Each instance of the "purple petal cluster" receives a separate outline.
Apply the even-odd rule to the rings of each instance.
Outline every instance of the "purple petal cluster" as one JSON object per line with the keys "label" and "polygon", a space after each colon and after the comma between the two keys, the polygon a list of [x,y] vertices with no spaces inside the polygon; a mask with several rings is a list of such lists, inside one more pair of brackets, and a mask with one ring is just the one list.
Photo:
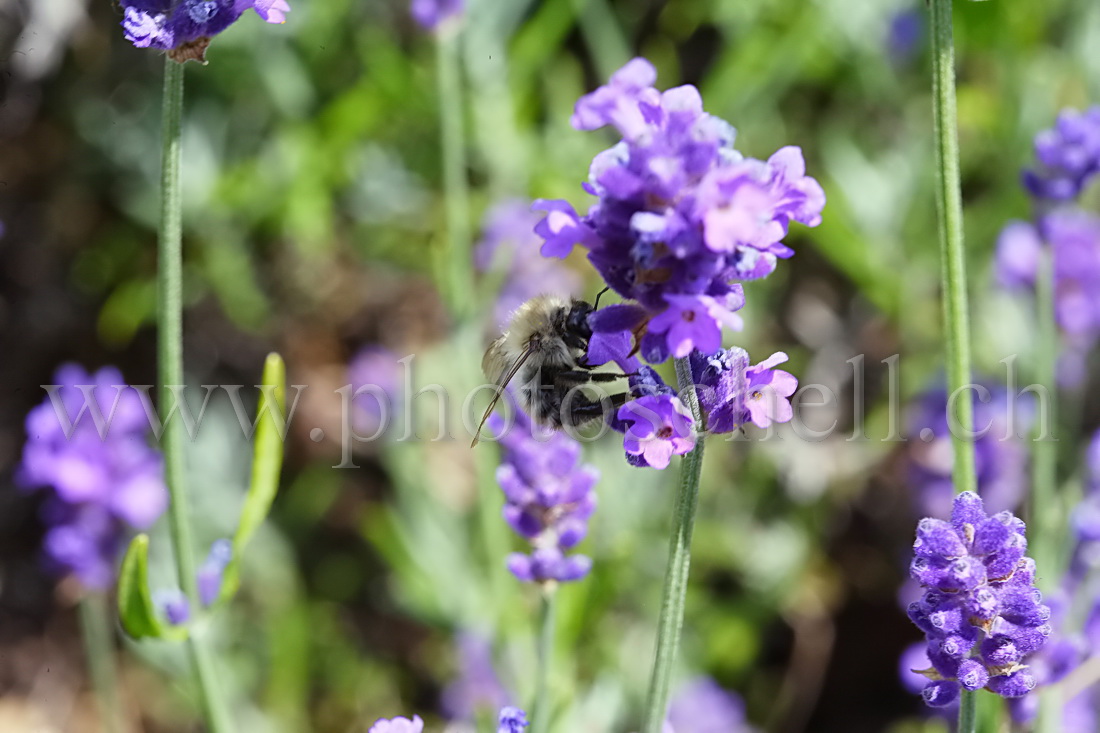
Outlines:
{"label": "purple petal cluster", "polygon": [[722,327],[737,328],[741,324],[735,313],[745,302],[737,281],[762,277],[774,271],[777,259],[794,254],[782,241],[792,220],[816,227],[826,198],[818,183],[806,174],[800,149],[784,147],[765,162],[744,157],[733,147],[735,131],[728,123],[704,112],[698,89],[687,85],[661,92],[653,87],[657,72],[649,62],[638,57],[615,73],[608,84],[579,99],[571,123],[579,131],[614,126],[623,139],[594,158],[585,190],[598,199],[582,217],[565,201],[538,201],[534,208],[548,212],[536,231],[544,238],[543,255],[564,258],[577,244],[588,250],[588,259],[610,287],[625,299],[640,304],[652,319],[641,347],[644,358],[654,363],[698,349],[710,353],[720,348]]}
{"label": "purple petal cluster", "polygon": [[197,43],[201,45],[233,24],[247,9],[253,9],[266,23],[285,23],[285,13],[291,10],[286,0],[121,0],[124,16],[122,23],[127,41],[140,48],[155,48],[170,51]]}
{"label": "purple petal cluster", "polygon": [[909,7],[895,12],[889,19],[885,43],[887,55],[895,66],[903,66],[911,62],[919,52],[925,39],[924,11],[915,7]]}
{"label": "purple petal cluster", "polygon": [[374,436],[388,423],[392,423],[396,406],[400,401],[402,393],[403,366],[394,352],[382,346],[369,345],[360,349],[349,363],[346,376],[355,393],[364,390],[352,399],[351,425],[358,435],[366,437]]}
{"label": "purple petal cluster", "polygon": [[530,554],[514,553],[507,558],[507,567],[519,581],[543,583],[576,581],[584,577],[591,569],[591,559],[582,555],[566,555],[586,536],[588,519],[595,510],[596,500],[593,488],[599,476],[593,467],[579,463],[581,446],[563,433],[537,434],[529,418],[522,411],[516,410],[516,425],[507,431],[503,418],[494,414],[489,424],[494,433],[498,434],[503,448],[503,461],[497,470],[497,481],[505,495],[504,518],[514,531],[531,542],[533,549]]}
{"label": "purple petal cluster", "polygon": [[1100,217],[1075,208],[1063,208],[1048,213],[1035,225],[1019,221],[1009,222],[998,240],[996,262],[999,279],[1005,286],[1033,288],[1045,241],[1050,246],[1054,261],[1055,293],[1055,314],[1060,327],[1070,339],[1094,343],[1100,336]]}
{"label": "purple petal cluster", "polygon": [[665,731],[669,733],[748,733],[753,729],[746,723],[744,703],[738,696],[726,690],[710,677],[700,677],[687,682],[677,691],[670,704]]}
{"label": "purple petal cluster", "polygon": [[631,357],[623,368],[633,375],[629,378],[629,389],[634,398],[621,406],[615,415],[610,417],[609,426],[624,434],[624,448],[628,463],[638,467],[666,468],[670,464],[672,455],[684,455],[694,448],[696,438],[694,421],[688,409],[674,392],[651,367],[641,365]]}
{"label": "purple petal cluster", "polygon": [[500,681],[493,664],[491,647],[488,639],[479,634],[468,632],[459,633],[457,644],[459,677],[445,688],[442,698],[442,704],[448,718],[455,720],[471,721],[479,709],[498,709],[507,704],[511,696]]}
{"label": "purple petal cluster", "polygon": [[414,715],[411,720],[404,717],[397,717],[390,719],[379,719],[369,729],[368,733],[423,733],[424,727],[423,721],[418,715]]}
{"label": "purple petal cluster", "polygon": [[1024,185],[1033,196],[1036,212],[1035,222],[1010,221],[1004,229],[997,244],[996,267],[998,278],[1006,288],[1033,291],[1044,251],[1048,251],[1053,260],[1056,320],[1063,334],[1063,346],[1058,365],[1058,382],[1065,387],[1080,387],[1087,376],[1087,354],[1100,338],[1100,218],[1079,208],[1082,193],[1100,169],[1100,105],[1086,111],[1066,110],[1061,113],[1054,128],[1039,133],[1034,141],[1038,167],[1024,173]]}
{"label": "purple petal cluster", "polygon": [[[1091,440],[1086,456],[1087,493],[1075,509],[1070,522],[1074,543],[1071,560],[1057,592],[1050,599],[1052,635],[1047,644],[1028,661],[1038,685],[1037,689],[1060,682],[1084,662],[1100,653],[1100,599],[1096,595],[1092,580],[1100,566],[1100,431]],[[1093,685],[1071,699],[1062,701],[1062,711],[1059,730],[1065,733],[1092,733],[1100,722],[1100,695]],[[1009,709],[1013,720],[1022,726],[1030,725],[1037,716],[1036,700],[1026,698],[1011,702]]]}
{"label": "purple petal cluster", "polygon": [[1072,109],[1062,110],[1053,129],[1041,131],[1035,138],[1034,149],[1038,166],[1023,173],[1023,182],[1030,194],[1040,200],[1065,201],[1076,199],[1100,169],[1100,106],[1094,106],[1083,112]]}
{"label": "purple petal cluster", "polygon": [[213,542],[206,558],[196,573],[196,579],[201,603],[205,606],[210,606],[216,601],[221,592],[222,581],[225,570],[232,558],[233,546],[229,539],[222,538]]}
{"label": "purple petal cluster", "polygon": [[931,667],[923,672],[930,680],[921,693],[926,703],[934,708],[953,704],[961,690],[987,689],[1006,698],[1022,697],[1036,685],[1036,678],[1026,662],[1029,655],[1042,648],[1051,632],[1051,609],[1042,603],[1039,591],[1034,586],[1035,563],[1024,554],[1027,546],[1024,523],[1007,511],[988,516],[977,493],[964,492],[955,499],[950,521],[926,518],[918,524],[910,575],[925,589],[921,599],[909,605],[908,616],[925,635]]}
{"label": "purple petal cluster", "polygon": [[774,368],[788,359],[786,353],[778,352],[759,364],[750,366],[748,354],[742,349],[734,347],[709,354],[694,352],[690,357],[693,379],[697,387],[701,406],[707,418],[707,431],[713,433],[729,433],[750,422],[761,428],[789,421],[794,414],[789,399],[797,388],[797,379],[790,373]]}
{"label": "purple petal cluster", "polygon": [[412,0],[410,7],[410,13],[415,21],[425,30],[434,31],[447,21],[461,15],[465,8],[465,0]]}
{"label": "purple petal cluster", "polygon": [[525,712],[518,708],[509,706],[500,710],[498,718],[498,726],[497,733],[523,733],[523,729],[528,727],[529,723]]}
{"label": "purple petal cluster", "polygon": [[43,546],[49,566],[60,573],[74,573],[87,588],[106,588],[115,578],[117,558],[129,528],[147,529],[166,509],[168,499],[160,454],[149,443],[149,424],[139,395],[124,382],[118,369],[108,366],[91,375],[75,364],[62,366],[54,376],[56,404],[49,397],[30,411],[26,419],[27,440],[17,475],[18,484],[31,489],[48,488],[51,494],[43,506],[43,518],[48,528]]}
{"label": "purple petal cluster", "polygon": [[580,290],[580,278],[575,272],[554,259],[541,257],[539,253],[540,237],[534,232],[540,218],[525,201],[517,199],[501,201],[486,213],[481,240],[475,246],[473,257],[475,269],[481,273],[503,272],[503,283],[494,310],[494,323],[500,325],[507,323],[511,315],[520,305],[540,294],[550,292],[573,296]]}
{"label": "purple petal cluster", "polygon": [[[1030,394],[1016,397],[997,385],[984,385],[988,391],[989,401],[983,401],[971,390],[975,430],[985,430],[974,442],[978,493],[991,513],[1016,509],[1025,494],[1028,459],[1023,436],[1028,435],[1035,407]],[[945,388],[937,387],[926,391],[909,405],[907,419],[909,441],[906,445],[906,477],[917,516],[948,516],[955,495],[952,481],[953,449],[948,414],[948,394]]]}

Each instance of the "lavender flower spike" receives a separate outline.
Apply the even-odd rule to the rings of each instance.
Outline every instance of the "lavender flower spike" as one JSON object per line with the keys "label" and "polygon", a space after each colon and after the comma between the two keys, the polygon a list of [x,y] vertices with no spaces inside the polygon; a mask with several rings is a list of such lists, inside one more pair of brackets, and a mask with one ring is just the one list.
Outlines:
{"label": "lavender flower spike", "polygon": [[928,705],[939,708],[957,700],[961,688],[972,690],[984,688],[1004,697],[1021,697],[1034,687],[1036,679],[1026,663],[1028,655],[1040,649],[1051,632],[1049,607],[1042,604],[1040,592],[1034,587],[1035,562],[1026,556],[1025,524],[1007,511],[988,517],[978,494],[964,491],[955,500],[950,521],[927,518],[919,522],[910,573],[926,589],[922,599],[909,605],[908,616],[925,634],[931,668],[921,671],[930,681],[921,694]]}
{"label": "lavender flower spike", "polygon": [[592,467],[578,464],[581,446],[564,434],[555,432],[547,441],[533,435],[534,426],[522,411],[516,411],[516,423],[511,431],[504,431],[504,419],[494,413],[489,424],[494,433],[501,434],[500,440],[504,449],[504,460],[497,470],[497,480],[505,495],[504,518],[516,533],[528,539],[534,548],[531,554],[513,553],[507,560],[507,567],[519,581],[543,583],[575,581],[583,578],[591,570],[591,559],[581,555],[566,556],[565,552],[579,543],[587,533],[587,521],[595,509],[596,499],[592,489],[598,479],[598,472]]}
{"label": "lavender flower spike", "polygon": [[410,13],[415,21],[425,30],[434,31],[448,21],[461,15],[465,8],[465,0],[411,0]]}
{"label": "lavender flower spike", "polygon": [[423,733],[424,727],[423,721],[418,715],[414,715],[411,720],[404,717],[398,717],[391,719],[380,719],[375,722],[367,733]]}
{"label": "lavender flower spike", "polygon": [[523,729],[528,727],[529,723],[525,712],[518,708],[509,706],[501,709],[499,715],[497,733],[523,733]]}
{"label": "lavender flower spike", "polygon": [[43,518],[48,527],[44,545],[47,563],[53,571],[74,574],[86,587],[102,589],[114,582],[116,560],[130,528],[145,529],[152,525],[167,507],[168,495],[164,481],[161,455],[149,445],[149,425],[138,394],[125,383],[117,369],[106,367],[91,375],[77,365],[63,365],[54,376],[51,396],[30,411],[26,419],[27,440],[16,476],[17,483],[28,489],[48,488],[51,494],[43,506]]}
{"label": "lavender flower spike", "polygon": [[278,24],[285,23],[285,13],[291,9],[285,0],[121,0],[124,16],[122,23],[126,39],[139,48],[154,48],[168,51],[176,61],[203,60],[205,51],[212,37],[226,30],[248,9],[253,9],[265,22]]}
{"label": "lavender flower spike", "polygon": [[584,190],[597,199],[582,217],[565,200],[539,201],[535,207],[548,213],[536,231],[544,240],[543,256],[566,257],[577,244],[588,251],[588,259],[609,286],[625,299],[641,305],[650,315],[649,331],[641,346],[643,358],[654,364],[695,350],[712,353],[720,348],[723,327],[740,328],[736,311],[745,303],[737,281],[765,277],[775,269],[777,260],[793,256],[793,250],[782,242],[792,221],[811,227],[819,224],[826,197],[820,185],[805,173],[804,157],[797,147],[782,147],[766,161],[746,158],[734,148],[735,129],[727,122],[704,112],[701,96],[693,85],[660,91],[653,87],[657,71],[647,60],[636,57],[612,75],[609,83],[582,97],[576,104],[571,124],[580,131],[612,126],[621,136],[620,142],[594,157]]}

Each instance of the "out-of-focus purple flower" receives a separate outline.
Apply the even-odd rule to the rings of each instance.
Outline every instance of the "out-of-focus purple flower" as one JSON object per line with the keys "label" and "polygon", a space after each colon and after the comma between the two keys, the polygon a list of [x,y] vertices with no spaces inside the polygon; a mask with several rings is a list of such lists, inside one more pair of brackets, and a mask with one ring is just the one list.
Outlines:
{"label": "out-of-focus purple flower", "polygon": [[889,20],[886,37],[886,50],[889,57],[895,65],[902,66],[910,62],[918,52],[925,36],[924,15],[923,8],[908,8],[894,13]]}
{"label": "out-of-focus purple flower", "polygon": [[648,61],[637,57],[613,75],[609,83],[578,100],[571,123],[579,130],[593,130],[606,125],[616,128],[623,140],[594,158],[584,190],[598,199],[582,218],[564,201],[540,201],[536,206],[549,213],[536,231],[544,238],[543,255],[565,257],[576,244],[588,250],[589,260],[610,287],[627,300],[641,304],[652,317],[641,356],[653,363],[697,349],[712,353],[720,347],[722,326],[737,327],[741,321],[732,313],[743,305],[743,298],[734,281],[761,277],[773,271],[776,260],[794,254],[782,241],[792,220],[814,227],[818,225],[825,195],[815,180],[807,176],[799,148],[782,148],[766,162],[744,158],[733,146],[735,131],[728,123],[705,113],[697,88],[687,85],[661,92],[652,87],[657,73]]}
{"label": "out-of-focus purple flower", "polygon": [[1092,178],[1100,169],[1100,106],[1094,106],[1083,112],[1071,109],[1062,110],[1053,129],[1041,131],[1035,138],[1034,147],[1038,166],[1023,173],[1023,181],[1026,188],[1037,200],[1064,201],[1076,199]]}
{"label": "out-of-focus purple flower", "polygon": [[922,598],[908,606],[907,615],[925,635],[931,667],[923,672],[931,680],[921,693],[928,706],[939,707],[955,702],[961,687],[970,690],[985,688],[1005,697],[1020,697],[1036,686],[1035,676],[1027,664],[1028,656],[1042,648],[1050,634],[1051,608],[1041,603],[1041,594],[1034,587],[1035,562],[1024,556],[1027,546],[1024,523],[1007,511],[988,517],[978,494],[962,492],[955,500],[950,521],[926,518],[918,524],[910,573],[926,590]]}
{"label": "out-of-focus purple flower", "polygon": [[415,21],[422,27],[429,31],[434,31],[446,22],[459,16],[465,11],[465,0],[412,0],[410,7],[410,13]]}
{"label": "out-of-focus purple flower", "polygon": [[392,422],[396,405],[401,401],[403,366],[394,352],[377,345],[368,345],[358,351],[348,365],[347,378],[353,389],[353,393],[364,390],[352,400],[353,408],[351,418],[352,426],[357,434],[365,437],[374,436]]}
{"label": "out-of-focus purple flower", "polygon": [[684,684],[677,692],[670,703],[667,722],[675,733],[748,733],[753,729],[746,723],[744,703],[738,696],[724,689],[709,677],[699,677]]}
{"label": "out-of-focus purple flower", "polygon": [[126,37],[135,47],[177,51],[190,48],[194,53],[172,56],[178,60],[201,59],[210,38],[229,28],[247,9],[253,9],[268,23],[283,23],[290,7],[285,0],[121,0],[124,16],[122,23]]}
{"label": "out-of-focus purple flower", "polygon": [[190,619],[191,612],[189,600],[180,590],[169,590],[167,591],[160,591],[154,594],[154,603],[163,613],[168,622],[175,626],[186,624]]}
{"label": "out-of-focus purple flower", "polygon": [[474,265],[479,272],[502,271],[505,278],[494,311],[494,325],[505,324],[519,306],[536,296],[545,293],[576,295],[580,287],[580,278],[575,272],[553,259],[540,256],[539,250],[542,240],[535,232],[535,227],[544,224],[523,200],[513,199],[504,201],[491,208],[485,216],[482,238],[474,248]]}
{"label": "out-of-focus purple flower", "polygon": [[713,433],[728,433],[749,422],[762,428],[789,421],[793,415],[789,399],[797,388],[797,379],[787,372],[773,368],[789,359],[785,353],[778,352],[757,365],[749,366],[747,353],[738,347],[709,354],[698,352],[690,354],[693,379],[697,386],[701,406],[707,418],[707,431]]}
{"label": "out-of-focus purple flower", "polygon": [[464,632],[459,634],[457,642],[459,677],[445,688],[442,697],[442,704],[448,718],[455,720],[472,720],[478,710],[486,709],[497,710],[509,703],[511,697],[501,682],[493,665],[492,652],[488,639],[476,633]]}
{"label": "out-of-focus purple flower", "polygon": [[1070,340],[1092,344],[1100,337],[1100,217],[1077,209],[1056,209],[1042,217],[1037,226],[1018,221],[1010,222],[1003,231],[998,242],[996,260],[998,277],[1006,287],[1034,289],[1044,241],[1049,244],[1054,257],[1055,311],[1058,324]]}
{"label": "out-of-focus purple flower", "polygon": [[117,369],[105,367],[93,375],[72,364],[60,367],[55,375],[50,397],[29,412],[26,421],[27,440],[16,481],[26,488],[50,487],[53,496],[43,506],[43,518],[49,527],[44,544],[48,563],[62,573],[74,573],[87,587],[104,588],[113,581],[117,556],[129,527],[144,529],[152,525],[167,506],[168,494],[164,484],[161,455],[148,444],[149,426],[139,395],[125,383]]}
{"label": "out-of-focus purple flower", "polygon": [[525,712],[518,708],[509,706],[501,709],[498,718],[498,729],[497,733],[522,733],[524,728],[528,727],[529,723]]}
{"label": "out-of-focus purple flower", "polygon": [[918,671],[929,669],[931,665],[928,654],[928,643],[916,642],[905,649],[899,659],[899,677],[904,687],[913,694],[921,694],[929,679]]}
{"label": "out-of-focus purple flower", "polygon": [[423,721],[418,715],[414,715],[411,720],[404,717],[397,717],[390,719],[378,719],[369,730],[368,733],[423,733],[424,727]]}
{"label": "out-of-focus purple flower", "polygon": [[196,573],[196,577],[200,600],[204,606],[209,606],[215,602],[220,594],[223,576],[225,570],[232,558],[233,546],[230,540],[222,538],[213,542],[206,558]]}
{"label": "out-of-focus purple flower", "polygon": [[593,488],[599,476],[595,468],[579,463],[581,446],[563,433],[536,436],[531,420],[521,411],[516,411],[516,421],[511,430],[506,430],[503,418],[495,414],[490,419],[490,429],[499,435],[503,450],[503,461],[497,470],[497,481],[505,495],[504,518],[514,531],[530,541],[534,549],[530,554],[514,553],[507,558],[507,567],[520,581],[542,583],[580,580],[591,570],[591,560],[583,555],[566,555],[565,551],[577,545],[587,533],[587,521],[597,506]]}
{"label": "out-of-focus purple flower", "polygon": [[[1010,394],[1002,387],[989,386],[989,402],[984,402],[972,391],[968,391],[973,403],[975,430],[989,429],[974,440],[978,491],[990,512],[1012,510],[1017,507],[1026,489],[1027,452],[1022,438],[1030,428],[1034,407],[1030,394],[1018,397]],[[906,454],[907,477],[917,515],[946,517],[951,509],[954,493],[951,477],[953,450],[947,410],[947,391],[941,387],[927,391],[909,406],[908,425],[910,438]]]}

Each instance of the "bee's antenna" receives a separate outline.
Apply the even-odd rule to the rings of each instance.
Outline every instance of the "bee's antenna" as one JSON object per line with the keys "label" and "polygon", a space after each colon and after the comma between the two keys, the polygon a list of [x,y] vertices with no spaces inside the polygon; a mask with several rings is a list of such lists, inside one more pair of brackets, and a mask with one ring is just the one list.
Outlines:
{"label": "bee's antenna", "polygon": [[611,286],[607,286],[598,293],[595,299],[593,310],[598,310],[600,298],[602,297],[602,295],[608,292]]}

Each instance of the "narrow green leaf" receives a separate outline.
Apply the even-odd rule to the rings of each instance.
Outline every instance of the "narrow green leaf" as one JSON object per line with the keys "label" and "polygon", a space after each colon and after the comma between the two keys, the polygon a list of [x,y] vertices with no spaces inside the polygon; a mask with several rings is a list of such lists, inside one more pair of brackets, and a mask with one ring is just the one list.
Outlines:
{"label": "narrow green leaf", "polygon": [[286,406],[285,363],[277,353],[270,353],[265,361],[261,394],[258,405],[250,485],[233,540],[232,557],[224,572],[219,601],[228,600],[240,587],[240,562],[246,545],[268,515],[277,491],[283,458]]}
{"label": "narrow green leaf", "polygon": [[124,559],[121,570],[118,587],[118,605],[121,622],[124,629],[133,638],[156,638],[172,640],[184,640],[187,636],[187,630],[182,627],[175,627],[162,623],[158,617],[148,585],[148,566],[147,562],[149,538],[144,534],[139,534],[131,542]]}

